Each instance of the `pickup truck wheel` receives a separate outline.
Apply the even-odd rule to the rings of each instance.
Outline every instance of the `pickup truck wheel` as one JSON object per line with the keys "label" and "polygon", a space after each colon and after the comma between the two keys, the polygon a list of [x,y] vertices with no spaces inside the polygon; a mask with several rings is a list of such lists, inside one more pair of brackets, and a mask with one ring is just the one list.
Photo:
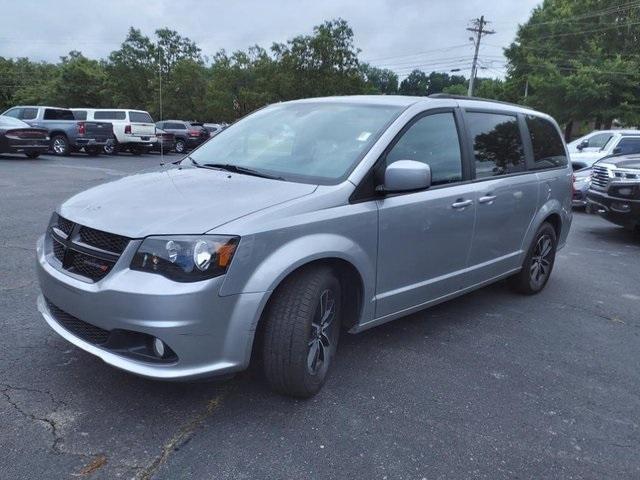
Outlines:
{"label": "pickup truck wheel", "polygon": [[54,154],[58,156],[67,156],[70,152],[70,148],[68,140],[65,135],[54,135],[51,141],[51,148]]}
{"label": "pickup truck wheel", "polygon": [[536,234],[529,250],[523,264],[522,270],[511,278],[513,288],[520,293],[530,295],[538,293],[543,290],[547,283],[551,274],[554,265],[557,245],[557,239],[555,230],[551,224],[544,222]]}
{"label": "pickup truck wheel", "polygon": [[118,151],[118,146],[117,141],[113,140],[109,141],[104,145],[103,150],[105,154],[112,155],[117,155]]}
{"label": "pickup truck wheel", "polygon": [[272,389],[279,393],[304,398],[312,397],[320,390],[328,375],[335,353],[340,332],[341,308],[341,285],[329,267],[312,267],[301,271],[287,278],[274,294],[266,312],[263,348],[263,363],[266,379]]}
{"label": "pickup truck wheel", "polygon": [[174,148],[176,153],[180,153],[178,154],[184,153],[186,149],[186,145],[184,140],[180,139],[177,139],[179,140],[176,140]]}

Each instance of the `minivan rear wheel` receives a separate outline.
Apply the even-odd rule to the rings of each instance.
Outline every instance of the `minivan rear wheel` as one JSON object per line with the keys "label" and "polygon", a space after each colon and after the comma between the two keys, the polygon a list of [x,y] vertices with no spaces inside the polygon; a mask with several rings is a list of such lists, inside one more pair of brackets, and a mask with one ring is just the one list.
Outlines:
{"label": "minivan rear wheel", "polygon": [[340,283],[330,268],[323,266],[306,268],[287,278],[274,294],[266,313],[263,346],[263,367],[267,381],[272,389],[276,392],[297,397],[307,398],[315,395],[326,381],[335,354],[340,332],[341,308],[341,288]]}
{"label": "minivan rear wheel", "polygon": [[512,277],[512,285],[517,292],[530,295],[538,293],[544,289],[550,277],[554,265],[557,245],[557,238],[555,230],[551,224],[544,222],[537,232],[525,259],[521,271]]}

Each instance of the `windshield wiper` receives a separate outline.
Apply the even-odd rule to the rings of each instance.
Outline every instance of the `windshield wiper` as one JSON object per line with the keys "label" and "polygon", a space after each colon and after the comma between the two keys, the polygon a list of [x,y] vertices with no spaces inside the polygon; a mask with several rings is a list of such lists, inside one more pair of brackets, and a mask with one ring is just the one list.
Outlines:
{"label": "windshield wiper", "polygon": [[229,164],[208,163],[204,164],[196,164],[200,166],[219,169],[232,172],[237,173],[255,176],[263,178],[279,180],[285,180],[283,177],[269,174],[247,167]]}

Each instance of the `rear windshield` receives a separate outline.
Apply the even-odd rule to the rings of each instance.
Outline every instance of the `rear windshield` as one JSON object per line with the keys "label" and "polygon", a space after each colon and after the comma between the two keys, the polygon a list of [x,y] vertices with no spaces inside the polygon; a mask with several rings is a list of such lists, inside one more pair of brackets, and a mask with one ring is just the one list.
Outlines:
{"label": "rear windshield", "polygon": [[45,110],[43,120],[75,120],[74,114],[71,110],[65,109],[57,109],[47,108]]}
{"label": "rear windshield", "polygon": [[95,111],[94,114],[94,120],[126,120],[126,112],[122,111]]}
{"label": "rear windshield", "polygon": [[150,115],[146,112],[136,112],[133,111],[129,112],[129,118],[131,122],[142,123],[153,123],[153,121]]}

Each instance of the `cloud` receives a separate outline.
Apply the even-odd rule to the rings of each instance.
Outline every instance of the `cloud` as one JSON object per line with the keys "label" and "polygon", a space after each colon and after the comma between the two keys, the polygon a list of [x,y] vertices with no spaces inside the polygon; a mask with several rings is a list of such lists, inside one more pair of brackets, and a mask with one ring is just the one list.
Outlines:
{"label": "cloud", "polygon": [[363,0],[347,2],[340,0],[311,1],[307,0],[249,0],[232,2],[193,0],[172,1],[160,0],[130,1],[121,0],[99,1],[84,0],[82,6],[69,0],[24,0],[20,2],[7,2],[3,8],[3,29],[0,39],[0,56],[9,57],[25,56],[35,60],[56,61],[74,48],[93,58],[104,58],[123,41],[130,26],[142,29],[145,34],[151,35],[155,29],[166,26],[196,41],[209,57],[222,48],[231,51],[257,44],[266,47],[299,34],[310,33],[313,27],[325,20],[340,17],[346,19],[354,29],[356,44],[362,51],[361,58],[378,65],[390,67],[402,75],[414,67],[443,70],[461,68],[463,74],[469,70],[472,48],[466,28],[471,19],[484,14],[497,34],[485,37],[481,57],[496,70],[504,47],[513,40],[518,24],[524,22],[540,0],[496,0],[489,2],[478,0]]}

